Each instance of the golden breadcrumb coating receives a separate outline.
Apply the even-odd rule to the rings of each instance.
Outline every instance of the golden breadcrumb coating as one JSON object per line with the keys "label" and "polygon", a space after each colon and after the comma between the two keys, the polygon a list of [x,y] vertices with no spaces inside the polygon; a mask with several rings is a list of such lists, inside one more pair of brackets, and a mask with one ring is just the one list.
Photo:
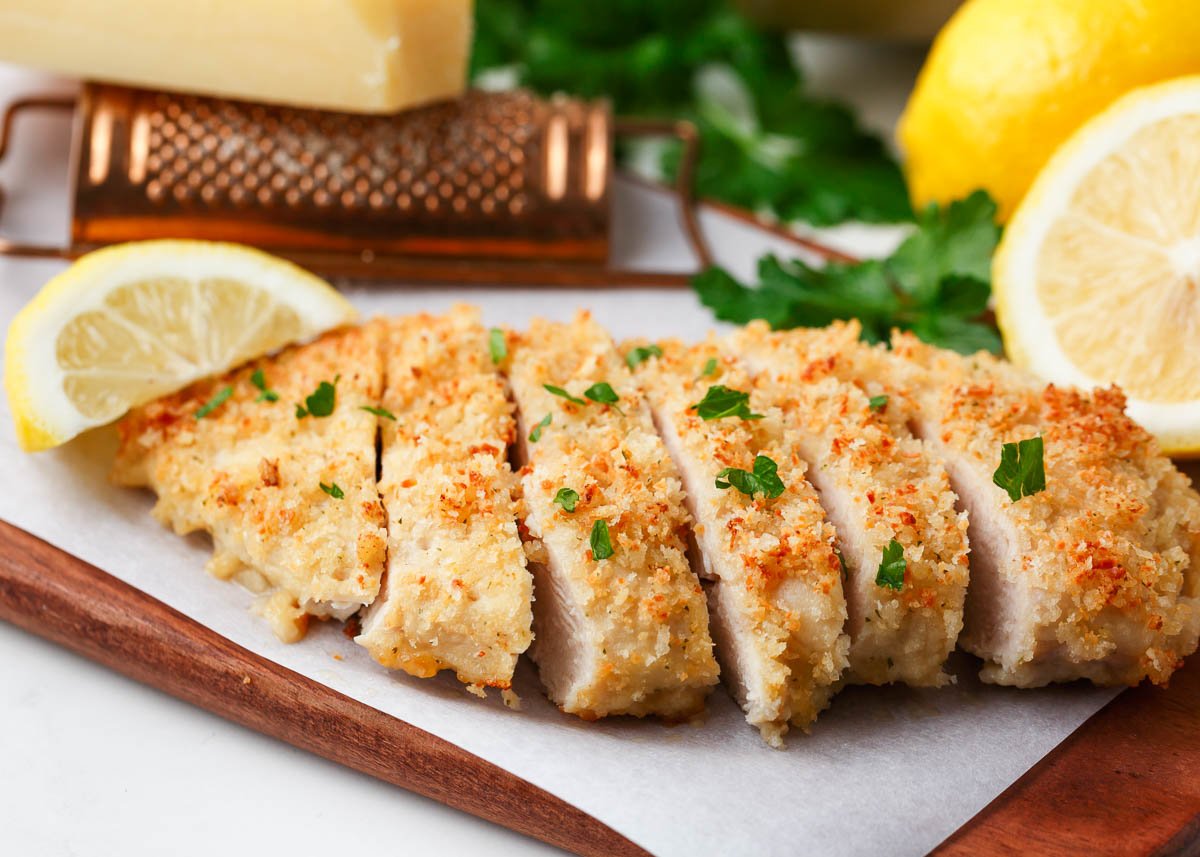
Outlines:
{"label": "golden breadcrumb coating", "polygon": [[443,316],[420,315],[384,322],[385,384],[382,406],[394,419],[381,414],[382,449],[380,491],[388,518],[388,560],[382,593],[363,621],[363,633],[355,639],[383,664],[425,678],[450,668],[468,685],[509,688],[518,656],[531,644],[532,584],[516,523],[515,480],[505,456],[514,436],[514,420],[503,382],[489,354],[487,333],[475,308],[459,305]]}
{"label": "golden breadcrumb coating", "polygon": [[[895,335],[892,352],[874,351],[910,412],[946,458],[959,493],[971,509],[972,548],[977,548],[962,640],[964,647],[988,661],[982,673],[984,680],[1023,687],[1082,678],[1105,684],[1136,684],[1144,678],[1162,684],[1197,647],[1200,620],[1200,498],[1147,432],[1125,415],[1125,397],[1116,387],[1088,392],[1042,384],[1004,362],[983,353],[968,357],[933,348],[908,335]],[[1000,461],[1002,445],[1038,436],[1044,441],[1045,490],[1014,501],[990,480]]]}
{"label": "golden breadcrumb coating", "polygon": [[[634,372],[651,404],[659,429],[683,476],[697,544],[706,575],[715,581],[710,600],[714,632],[725,679],[746,712],[747,720],[776,746],[790,724],[806,729],[826,707],[847,663],[846,608],[833,527],[827,523],[815,491],[806,479],[806,466],[795,450],[794,437],[782,418],[775,396],[756,389],[737,359],[713,341],[689,347],[676,340],[657,342],[662,354],[642,361]],[[748,496],[732,488],[716,488],[716,475],[727,467],[751,471],[757,455],[770,456],[786,489],[779,497]],[[764,419],[723,418],[705,421],[692,406],[715,384],[750,394],[749,408]],[[623,353],[646,343],[623,343]]]}
{"label": "golden breadcrumb coating", "polygon": [[[535,319],[526,334],[509,333],[507,370],[520,417],[520,435],[527,463],[522,470],[525,516],[535,577],[535,642],[532,651],[551,699],[567,712],[590,718],[616,714],[686,717],[702,709],[705,696],[718,679],[703,592],[685,557],[688,520],[679,478],[629,372],[605,332],[584,312],[567,325]],[[596,521],[606,522],[613,552],[610,558],[595,559],[589,543]],[[615,405],[586,400],[583,394],[596,383],[609,383],[620,398]],[[573,513],[553,501],[563,487],[579,494]],[[546,390],[546,384],[563,388],[586,404],[575,404]],[[547,414],[551,420],[534,443],[527,437]]]}
{"label": "golden breadcrumb coating", "polygon": [[[797,432],[797,450],[808,462],[823,503],[838,533],[840,547],[848,569],[847,600],[849,605],[850,681],[876,684],[902,682],[917,686],[937,686],[949,680],[942,666],[955,645],[962,626],[968,571],[966,515],[957,511],[945,468],[937,457],[902,424],[888,419],[889,403],[878,399],[874,408],[867,384],[855,371],[854,352],[862,348],[855,325],[772,333],[764,322],[755,322],[729,336],[729,343],[755,371],[755,387],[782,410],[785,422]],[[885,549],[894,541],[902,547],[906,567],[899,590],[876,580]]]}
{"label": "golden breadcrumb coating", "polygon": [[[375,482],[375,418],[360,408],[379,404],[382,375],[378,328],[369,326],[332,332],[311,344],[294,347],[131,411],[119,424],[120,447],[111,477],[118,484],[151,487],[158,495],[154,516],[180,534],[201,530],[211,533],[215,552],[208,568],[218,577],[235,578],[255,591],[278,590],[263,606],[282,640],[302,638],[308,615],[344,617],[375,600],[385,557],[385,521]],[[324,382],[336,382],[336,406],[331,416],[297,418],[296,408]],[[232,391],[229,399],[199,419],[196,413],[227,387]],[[252,379],[259,370],[265,386],[278,394],[277,401],[265,401]],[[340,499],[321,489],[323,484],[344,494]]]}

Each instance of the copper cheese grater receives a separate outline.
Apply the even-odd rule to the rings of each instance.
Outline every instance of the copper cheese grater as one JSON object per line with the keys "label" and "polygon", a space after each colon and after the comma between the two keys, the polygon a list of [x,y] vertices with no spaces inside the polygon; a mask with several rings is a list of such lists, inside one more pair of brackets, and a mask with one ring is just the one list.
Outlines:
{"label": "copper cheese grater", "polygon": [[697,138],[689,123],[613,120],[605,104],[563,98],[541,99],[525,91],[494,93],[471,91],[460,99],[389,116],[346,114],[86,83],[78,99],[27,99],[11,104],[3,117],[0,157],[6,152],[15,115],[37,108],[71,108],[75,113],[71,246],[51,247],[1,242],[0,251],[10,255],[72,258],[105,244],[150,238],[185,237],[238,241],[258,246],[330,275],[428,282],[577,285],[681,284],[689,274],[609,268],[613,135],[668,135],[682,139],[684,153],[677,186],[682,224],[701,266],[711,261],[696,222],[690,187]]}

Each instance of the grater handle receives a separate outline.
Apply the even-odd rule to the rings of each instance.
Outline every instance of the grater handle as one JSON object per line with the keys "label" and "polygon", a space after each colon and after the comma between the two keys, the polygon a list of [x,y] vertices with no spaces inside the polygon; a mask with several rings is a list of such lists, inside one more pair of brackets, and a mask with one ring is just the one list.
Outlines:
{"label": "grater handle", "polygon": [[[38,95],[17,99],[9,103],[0,118],[0,164],[8,153],[16,118],[20,115],[36,110],[65,111],[74,111],[78,101],[74,96]],[[78,253],[73,253],[70,248],[51,245],[41,245],[10,241],[0,236],[0,255],[30,258],[45,258],[68,259],[77,257]],[[0,186],[0,210],[6,198],[3,188]]]}
{"label": "grater handle", "polygon": [[685,120],[666,120],[627,118],[616,118],[613,123],[614,135],[632,137],[673,137],[681,143],[682,150],[674,188],[678,201],[680,220],[691,247],[699,262],[701,271],[713,265],[713,258],[697,218],[697,203],[694,196],[694,179],[700,144],[698,131],[692,122]]}

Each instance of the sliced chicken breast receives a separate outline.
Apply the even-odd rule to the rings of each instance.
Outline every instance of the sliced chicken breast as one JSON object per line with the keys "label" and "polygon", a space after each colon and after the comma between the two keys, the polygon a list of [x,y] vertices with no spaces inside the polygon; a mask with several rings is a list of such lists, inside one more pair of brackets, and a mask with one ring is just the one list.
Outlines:
{"label": "sliced chicken breast", "polygon": [[385,521],[376,486],[376,419],[361,408],[378,406],[383,382],[379,327],[368,326],[329,333],[313,343],[293,348],[135,409],[119,423],[120,447],[111,477],[119,484],[151,487],[158,495],[154,516],[180,534],[201,530],[211,533],[215,551],[208,568],[217,577],[234,579],[265,597],[259,604],[280,638],[291,642],[304,636],[309,616],[346,618],[376,598],[385,557]]}
{"label": "sliced chicken breast", "polygon": [[489,353],[488,335],[475,308],[459,305],[444,316],[417,315],[384,323],[385,387],[378,416],[381,433],[381,477],[379,487],[388,520],[388,559],[382,592],[363,620],[358,640],[380,663],[424,678],[446,668],[479,694],[487,686],[510,689],[517,658],[531,644],[532,580],[516,525],[515,481],[506,456],[514,435],[514,422],[503,379]]}
{"label": "sliced chicken breast", "polygon": [[678,719],[697,713],[718,676],[704,595],[686,557],[688,519],[679,476],[654,429],[648,409],[606,332],[584,313],[568,324],[535,320],[525,334],[508,334],[506,368],[518,409],[525,522],[535,580],[534,626],[537,640],[531,650],[550,698],[564,711],[589,719],[615,714],[652,715]]}
{"label": "sliced chicken breast", "polygon": [[[656,424],[683,477],[702,575],[707,579],[713,632],[724,678],[749,720],[770,744],[779,745],[790,724],[806,730],[827,705],[847,663],[846,608],[833,528],[828,524],[795,445],[795,433],[787,429],[774,396],[755,388],[740,363],[713,342],[689,348],[675,340],[656,344],[628,343],[622,350],[644,357],[635,372],[652,407]],[[760,491],[747,495],[720,474],[728,467],[752,473],[759,456],[772,460],[783,491],[774,497]],[[721,408],[696,409],[693,405],[713,396],[716,389],[735,413],[713,417]],[[731,404],[745,393],[743,409]]]}
{"label": "sliced chicken breast", "polygon": [[794,432],[796,453],[808,462],[810,478],[835,529],[847,573],[846,594],[849,613],[850,659],[849,681],[873,684],[900,682],[915,686],[938,686],[950,680],[942,667],[960,635],[968,576],[967,516],[957,510],[945,468],[935,454],[900,421],[888,418],[893,405],[856,371],[855,352],[860,348],[857,324],[773,333],[760,321],[730,335],[729,344],[753,370],[756,390],[779,407],[784,421]]}
{"label": "sliced chicken breast", "polygon": [[[981,677],[988,682],[1028,687],[1083,678],[1101,684],[1163,683],[1197,647],[1200,621],[1200,498],[1146,432],[1124,414],[1125,398],[1115,387],[1087,392],[1040,384],[1010,365],[985,354],[966,357],[931,347],[908,335],[896,335],[892,352],[874,350],[881,374],[899,394],[910,421],[947,462],[953,484],[970,517],[972,568],[962,645],[986,661]],[[1039,491],[1036,478],[1019,485],[1016,500],[994,481],[1004,445],[1042,438],[1044,485]]]}

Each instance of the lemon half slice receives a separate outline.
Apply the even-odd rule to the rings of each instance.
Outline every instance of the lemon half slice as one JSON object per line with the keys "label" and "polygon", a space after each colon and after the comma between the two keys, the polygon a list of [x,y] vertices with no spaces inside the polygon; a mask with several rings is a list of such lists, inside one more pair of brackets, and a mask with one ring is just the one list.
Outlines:
{"label": "lemon half slice", "polygon": [[50,281],[11,323],[6,341],[4,380],[20,444],[28,451],[56,446],[87,429],[114,420],[133,407],[278,348],[351,321],[356,316],[353,307],[326,282],[288,262],[251,248],[225,243],[168,240],[129,243],[93,252]]}
{"label": "lemon half slice", "polygon": [[1157,436],[1168,454],[1200,453],[1200,75],[1134,90],[1078,130],[1051,158],[1009,224],[995,260],[993,274],[998,321],[1011,359],[1049,381],[1086,386],[1119,383],[1129,398],[1129,414]]}

